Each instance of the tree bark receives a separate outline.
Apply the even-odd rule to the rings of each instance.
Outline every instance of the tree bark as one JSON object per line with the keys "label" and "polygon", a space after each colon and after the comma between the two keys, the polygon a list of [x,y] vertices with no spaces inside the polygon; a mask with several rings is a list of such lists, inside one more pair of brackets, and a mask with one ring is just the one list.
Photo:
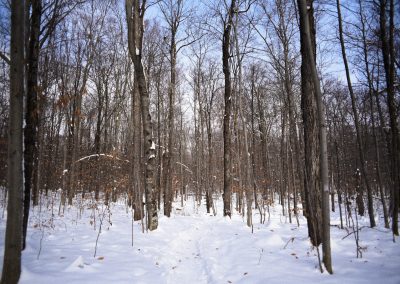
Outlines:
{"label": "tree bark", "polygon": [[142,154],[141,131],[141,115],[140,96],[138,88],[138,83],[135,75],[134,82],[134,87],[132,97],[133,107],[132,105],[133,133],[133,143],[132,148],[133,152],[132,163],[132,175],[133,179],[132,186],[132,194],[134,206],[134,221],[142,220],[144,216],[143,211],[143,193],[141,189],[142,183],[141,184],[142,162]]}
{"label": "tree bark", "polygon": [[250,154],[247,129],[246,127],[246,123],[243,112],[242,99],[242,59],[240,55],[240,52],[238,36],[238,26],[239,16],[237,12],[234,14],[236,15],[235,22],[233,26],[235,43],[235,47],[238,73],[237,82],[237,95],[238,107],[239,115],[243,133],[244,142],[244,146],[245,168],[246,170],[244,174],[245,178],[244,181],[246,201],[247,213],[247,226],[251,228],[253,224],[252,217],[252,208],[253,198],[257,196],[252,189],[252,185],[251,180],[255,181],[254,180],[254,175],[252,175],[252,167],[250,158]]}
{"label": "tree bark", "polygon": [[306,0],[298,0],[298,4],[300,17],[300,27],[302,47],[301,51],[303,58],[303,65],[307,60],[310,67],[311,74],[306,74],[302,73],[302,76],[307,75],[311,75],[315,93],[314,92],[317,108],[317,116],[319,124],[319,142],[320,168],[321,180],[320,187],[322,198],[322,205],[323,241],[322,245],[323,251],[323,262],[329,274],[333,274],[331,257],[330,236],[330,219],[329,200],[328,159],[326,135],[326,127],[324,107],[322,101],[322,97],[318,75],[316,67],[311,36],[311,32],[308,13],[308,7],[312,13],[311,2],[309,6],[307,5]]}
{"label": "tree bark", "polygon": [[38,139],[37,135],[38,125],[38,113],[39,109],[38,102],[38,64],[40,47],[39,44],[40,29],[42,9],[41,0],[31,0],[32,9],[29,30],[28,58],[27,75],[26,115],[25,116],[26,126],[24,130],[24,203],[23,232],[23,249],[25,249],[26,241],[27,226],[29,215],[32,188],[35,189],[32,193],[33,204],[34,206],[38,204],[38,189],[33,182],[33,175],[38,164],[37,157],[37,147]]}
{"label": "tree bark", "polygon": [[231,78],[230,65],[229,61],[230,55],[231,31],[233,23],[233,17],[236,6],[236,0],[232,0],[227,14],[227,18],[224,23],[224,27],[222,43],[222,55],[224,79],[225,83],[224,98],[225,107],[224,108],[223,131],[224,159],[224,173],[223,198],[224,216],[229,216],[230,218],[232,213],[231,210],[231,140],[230,121],[232,102]]}
{"label": "tree bark", "polygon": [[176,30],[171,30],[170,57],[170,83],[168,95],[169,100],[168,121],[168,152],[166,158],[166,183],[164,187],[165,192],[166,192],[164,200],[164,216],[170,217],[171,212],[172,208],[173,190],[173,166],[172,168],[174,145],[174,111],[176,83],[176,57],[177,55],[175,39],[176,34]]}
{"label": "tree bark", "polygon": [[134,70],[136,75],[140,97],[141,111],[142,117],[144,146],[145,166],[144,170],[145,174],[145,193],[147,216],[147,228],[151,231],[156,229],[158,225],[157,204],[157,200],[154,185],[155,157],[155,144],[152,137],[152,122],[150,112],[150,101],[142,60],[142,45],[144,28],[143,23],[146,6],[146,0],[126,0],[125,3],[127,24],[128,26],[128,38],[129,52],[134,65]]}
{"label": "tree bark", "polygon": [[[319,246],[322,241],[322,207],[321,192],[319,191],[320,173],[319,171],[320,163],[318,156],[319,150],[318,125],[316,100],[314,95],[315,89],[313,82],[309,74],[311,74],[311,67],[309,61],[306,44],[304,38],[301,38],[301,48],[303,60],[301,66],[301,86],[302,90],[301,99],[301,105],[304,129],[304,146],[305,166],[304,187],[306,210],[304,213],[307,218],[308,232],[311,241],[314,246]],[[307,16],[309,21],[311,38],[312,44],[313,58],[315,58],[316,49],[315,46],[315,31],[312,1],[308,0],[307,4],[310,8]]]}
{"label": "tree bark", "polygon": [[1,281],[2,284],[17,283],[20,277],[21,271],[21,255],[23,235],[22,229],[23,221],[23,136],[23,108],[25,73],[25,5],[24,1],[11,1],[11,18],[10,75],[10,106],[8,148],[8,193],[9,191],[7,210],[7,223],[5,237],[5,245],[3,267]]}
{"label": "tree bark", "polygon": [[[386,81],[387,93],[387,103],[388,107],[391,133],[391,167],[392,189],[392,204],[393,208],[392,213],[392,233],[397,236],[399,235],[398,222],[399,201],[400,181],[400,144],[399,131],[397,122],[398,118],[394,86],[395,72],[394,64],[395,60],[394,51],[394,1],[392,0],[380,0],[380,37],[382,45],[382,51]],[[387,37],[386,10],[388,1],[390,2],[389,13],[389,40]]]}
{"label": "tree bark", "polygon": [[269,166],[268,152],[268,148],[267,137],[268,137],[266,121],[264,110],[260,96],[259,91],[255,91],[256,96],[259,115],[259,130],[260,134],[261,146],[262,169],[264,176],[264,192],[263,190],[264,199],[268,199],[269,197],[273,198],[273,196],[270,196],[269,189],[272,182]]}

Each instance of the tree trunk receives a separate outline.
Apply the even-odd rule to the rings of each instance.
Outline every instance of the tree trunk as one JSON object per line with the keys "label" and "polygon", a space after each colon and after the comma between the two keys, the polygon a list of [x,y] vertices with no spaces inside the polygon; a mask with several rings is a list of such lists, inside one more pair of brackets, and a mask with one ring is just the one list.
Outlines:
{"label": "tree trunk", "polygon": [[383,191],[383,187],[381,175],[380,160],[379,148],[376,130],[375,116],[373,110],[373,93],[374,91],[372,79],[370,71],[368,55],[368,49],[366,35],[366,31],[364,14],[362,8],[362,2],[363,1],[359,0],[359,7],[360,19],[362,27],[361,29],[362,33],[364,58],[365,68],[368,83],[369,101],[369,105],[371,113],[372,131],[376,161],[375,162],[377,179],[381,201],[383,209],[385,228],[389,228],[389,221],[386,203]]}
{"label": "tree trunk", "polygon": [[[257,194],[256,170],[255,153],[255,144],[256,146],[255,140],[256,136],[255,132],[254,119],[254,95],[255,91],[254,80],[254,69],[252,66],[251,73],[251,87],[250,91],[251,97],[251,103],[250,107],[251,115],[251,132],[252,136],[251,147],[252,148],[251,153],[251,162],[253,177],[253,183],[252,181],[255,206],[256,210],[258,208],[261,213],[261,209],[258,201]],[[260,216],[261,220],[261,224],[262,222],[262,216]]]}
{"label": "tree trunk", "polygon": [[[392,213],[392,228],[393,234],[397,236],[399,235],[398,222],[399,201],[400,181],[400,150],[399,131],[397,121],[398,119],[394,86],[395,72],[394,64],[395,60],[394,49],[394,2],[393,0],[380,0],[380,35],[382,46],[382,52],[384,64],[384,68],[386,77],[387,97],[387,103],[388,107],[391,133],[391,167],[392,189],[392,204],[393,208]],[[386,7],[387,1],[390,3],[389,12],[389,39],[387,38],[386,15]]]}
{"label": "tree trunk", "polygon": [[225,108],[224,108],[223,131],[224,159],[224,173],[223,196],[224,216],[228,216],[231,217],[231,151],[231,140],[230,121],[232,100],[231,79],[230,65],[229,61],[230,55],[231,31],[233,23],[233,16],[235,11],[236,5],[236,0],[231,0],[231,4],[228,12],[226,21],[224,23],[224,29],[222,43],[222,52],[223,70],[225,83],[224,98]]}
{"label": "tree trunk", "polygon": [[163,168],[162,159],[162,146],[161,137],[161,85],[160,87],[161,81],[161,72],[162,64],[160,64],[158,73],[158,77],[156,85],[157,95],[157,139],[158,145],[157,156],[158,160],[157,175],[156,187],[157,195],[157,201],[158,209],[160,209],[161,201],[161,187],[162,175],[164,171],[162,168]]}
{"label": "tree trunk", "polygon": [[23,108],[25,73],[25,58],[24,54],[25,46],[25,5],[24,1],[11,1],[11,40],[10,53],[11,57],[10,61],[10,106],[8,148],[8,191],[7,220],[3,266],[1,281],[2,284],[13,283],[17,283],[20,277],[21,271],[21,255],[23,235],[22,229],[23,221],[23,144]]}
{"label": "tree trunk", "polygon": [[244,182],[246,199],[247,215],[247,226],[251,228],[253,224],[252,219],[252,206],[254,194],[251,181],[252,179],[254,183],[254,174],[252,177],[252,167],[250,158],[250,154],[247,129],[246,128],[246,124],[243,112],[242,99],[242,59],[240,53],[238,35],[239,37],[237,30],[239,17],[237,11],[236,13],[235,23],[233,27],[234,29],[235,48],[238,67],[237,90],[237,96],[239,115],[243,133],[244,142],[244,146],[245,168],[246,170],[244,174],[245,178]]}
{"label": "tree trunk", "polygon": [[[262,169],[264,177],[264,191],[263,193],[264,199],[268,199],[270,197],[269,194],[269,187],[272,181],[270,174],[269,164],[268,159],[267,128],[265,119],[264,108],[263,108],[259,92],[255,91],[257,99],[258,110],[259,114],[259,127],[261,144],[261,148],[262,154],[261,152],[262,162]],[[273,196],[271,196],[271,199],[273,199]]]}
{"label": "tree trunk", "polygon": [[333,274],[331,257],[330,236],[330,221],[329,198],[328,162],[327,144],[326,137],[326,129],[325,114],[323,105],[319,79],[316,67],[313,49],[311,25],[309,21],[309,13],[313,14],[312,2],[306,3],[306,0],[298,0],[298,4],[300,17],[301,48],[302,58],[302,65],[308,64],[310,73],[302,73],[302,77],[311,75],[312,81],[314,88],[314,93],[317,109],[317,118],[319,123],[318,127],[319,133],[319,148],[320,170],[321,180],[320,185],[320,189],[322,197],[322,224],[323,228],[322,235],[323,260],[325,267],[330,274]]}
{"label": "tree trunk", "polygon": [[[213,153],[212,148],[212,136],[211,121],[211,117],[210,113],[208,113],[206,125],[207,137],[208,160],[208,172],[209,188],[207,188],[206,204],[207,208],[207,213],[211,213],[210,212],[211,207],[213,207],[213,200],[212,196],[214,190],[213,189],[214,179],[212,175],[213,171],[212,157]],[[211,105],[210,108],[211,110]]]}
{"label": "tree trunk", "polygon": [[176,34],[176,30],[171,30],[170,55],[170,83],[168,95],[169,100],[168,123],[168,152],[166,158],[166,182],[164,190],[166,192],[164,200],[164,216],[170,217],[171,212],[172,208],[173,190],[173,166],[172,168],[174,145],[174,110],[176,87],[176,61],[177,53],[175,40]]}
{"label": "tree trunk", "polygon": [[376,226],[374,216],[373,201],[372,190],[369,182],[368,175],[365,165],[365,161],[363,145],[360,132],[358,112],[357,112],[355,95],[353,91],[348,64],[347,60],[345,47],[344,43],[342,23],[341,13],[340,6],[340,0],[336,0],[338,16],[339,34],[342,56],[345,68],[347,83],[351,99],[352,108],[354,117],[354,121],[356,130],[358,149],[361,166],[361,174],[367,188],[368,208],[370,223],[371,228]]}
{"label": "tree trunk", "polygon": [[24,179],[24,206],[23,229],[23,248],[25,250],[27,226],[29,215],[32,188],[37,189],[32,194],[33,204],[34,206],[38,204],[38,196],[37,187],[33,185],[33,175],[37,166],[37,146],[38,140],[37,136],[38,122],[38,91],[38,64],[40,47],[39,46],[39,40],[41,19],[42,9],[41,0],[31,0],[32,10],[29,28],[28,61],[27,74],[27,86],[26,109],[25,122],[26,120],[26,126],[24,130]]}
{"label": "tree trunk", "polygon": [[285,199],[286,179],[285,175],[286,159],[286,149],[285,144],[287,143],[286,138],[286,112],[284,107],[282,105],[281,124],[281,128],[280,149],[280,161],[281,165],[280,174],[280,201],[282,208],[282,215],[285,216]]}
{"label": "tree trunk", "polygon": [[144,170],[145,174],[145,193],[147,216],[147,227],[150,231],[156,229],[158,225],[157,204],[157,200],[154,186],[155,148],[155,144],[152,137],[152,122],[150,112],[150,101],[142,60],[142,44],[144,28],[143,22],[146,5],[146,0],[126,0],[125,4],[128,29],[128,40],[129,52],[134,65],[134,70],[136,75],[140,97],[141,111],[142,117],[144,146],[145,166]]}
{"label": "tree trunk", "polygon": [[133,152],[132,163],[132,175],[133,179],[132,186],[132,194],[134,206],[134,217],[133,217],[135,221],[142,220],[144,216],[143,211],[143,194],[141,189],[142,183],[141,184],[142,162],[142,154],[141,131],[141,115],[140,96],[138,88],[138,83],[135,75],[134,82],[134,87],[132,96],[133,106],[132,113],[133,125],[133,144],[132,148]]}
{"label": "tree trunk", "polygon": [[[321,193],[319,190],[319,182],[320,178],[318,152],[319,154],[319,147],[317,109],[314,93],[314,86],[310,76],[311,68],[307,56],[305,40],[301,38],[301,49],[303,58],[301,68],[301,85],[302,89],[301,100],[301,105],[304,129],[304,145],[305,167],[305,175],[304,182],[306,211],[304,212],[307,219],[308,229],[308,233],[314,246],[319,246],[322,241],[322,208]],[[307,0],[307,5],[311,7],[308,14],[311,31],[312,49],[315,59],[315,31],[312,2]]]}

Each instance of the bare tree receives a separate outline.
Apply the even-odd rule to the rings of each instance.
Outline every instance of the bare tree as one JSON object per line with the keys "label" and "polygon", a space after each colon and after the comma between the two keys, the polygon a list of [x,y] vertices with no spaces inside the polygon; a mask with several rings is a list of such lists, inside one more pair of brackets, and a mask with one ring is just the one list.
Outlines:
{"label": "bare tree", "polygon": [[381,160],[379,149],[376,126],[376,120],[374,112],[374,103],[373,99],[375,91],[373,84],[373,77],[370,61],[369,63],[370,58],[368,50],[367,37],[367,29],[366,16],[364,12],[363,4],[361,0],[358,0],[359,11],[358,12],[360,19],[360,27],[362,39],[362,56],[365,66],[365,75],[367,80],[368,90],[368,98],[371,115],[372,132],[375,156],[376,176],[379,189],[380,196],[383,209],[385,227],[389,229],[389,224],[387,208],[383,189],[382,174],[380,162]]}
{"label": "bare tree", "polygon": [[302,76],[311,76],[313,85],[317,111],[318,124],[320,169],[321,179],[320,187],[322,199],[322,222],[323,230],[322,234],[323,250],[323,260],[325,267],[329,273],[333,274],[331,257],[330,236],[330,221],[329,198],[328,163],[328,159],[326,135],[326,128],[324,107],[322,102],[322,98],[319,79],[318,77],[312,43],[309,13],[313,13],[311,6],[313,4],[305,0],[298,0],[298,4],[300,19],[301,45],[302,59],[302,65],[308,65],[308,69],[309,73],[302,72]]}
{"label": "bare tree", "polygon": [[356,100],[351,81],[345,46],[344,42],[343,33],[342,19],[340,6],[340,2],[341,1],[337,0],[338,23],[339,27],[339,35],[341,47],[343,62],[345,67],[346,77],[348,87],[351,100],[353,113],[357,139],[358,149],[361,166],[361,174],[367,188],[368,202],[368,210],[370,221],[370,226],[375,227],[376,225],[374,217],[373,199],[372,195],[372,191],[368,177],[368,174],[365,165],[365,161],[363,145],[361,138],[360,128],[359,123],[359,116],[356,107]]}
{"label": "bare tree", "polygon": [[[392,228],[393,234],[399,236],[398,223],[400,177],[400,142],[398,124],[398,110],[396,110],[396,104],[394,84],[395,76],[394,36],[394,0],[379,0],[380,22],[380,29],[379,33],[381,41],[381,47],[383,58],[384,67],[386,79],[387,97],[387,101],[391,133],[391,147],[390,151],[391,153],[392,185]],[[387,30],[387,16],[386,14],[388,1],[389,3],[389,33]]]}
{"label": "bare tree", "polygon": [[24,214],[23,223],[23,248],[25,248],[26,235],[29,213],[31,197],[31,191],[34,206],[38,205],[38,199],[39,191],[38,186],[39,168],[38,153],[39,143],[38,138],[40,111],[39,98],[41,91],[38,83],[39,77],[39,63],[40,51],[48,39],[53,33],[57,25],[61,21],[81,2],[77,0],[69,0],[62,3],[58,1],[31,0],[27,2],[31,11],[29,23],[26,32],[28,36],[27,51],[27,82],[26,113],[25,117],[26,123],[24,130]]}
{"label": "bare tree", "polygon": [[176,68],[178,52],[185,46],[187,45],[186,41],[188,37],[180,38],[178,31],[187,20],[191,13],[186,9],[184,0],[164,0],[159,3],[162,14],[167,23],[169,35],[165,40],[168,46],[169,59],[170,65],[170,83],[168,91],[168,102],[169,106],[168,111],[168,148],[164,155],[166,163],[165,167],[164,178],[165,183],[164,186],[164,215],[169,217],[172,209],[173,189],[173,183],[172,183],[174,174],[172,165],[174,160],[174,132],[175,128],[174,117],[175,99],[176,95],[177,73]]}
{"label": "bare tree", "polygon": [[230,122],[232,99],[231,74],[229,60],[231,56],[230,50],[231,40],[231,32],[233,24],[233,17],[236,9],[237,9],[235,0],[231,0],[230,6],[226,6],[226,14],[223,20],[223,27],[222,50],[223,71],[225,80],[225,87],[224,98],[225,106],[224,110],[223,131],[224,157],[224,183],[223,190],[224,216],[228,216],[231,217],[231,150],[231,137]]}
{"label": "bare tree", "polygon": [[158,227],[157,201],[154,186],[155,144],[152,137],[152,122],[150,112],[150,102],[146,79],[142,62],[142,49],[144,28],[143,21],[146,8],[146,0],[126,0],[125,4],[127,24],[128,24],[128,38],[129,52],[134,65],[135,77],[137,81],[140,97],[143,131],[145,163],[145,193],[147,216],[147,228],[150,230],[154,230]]}

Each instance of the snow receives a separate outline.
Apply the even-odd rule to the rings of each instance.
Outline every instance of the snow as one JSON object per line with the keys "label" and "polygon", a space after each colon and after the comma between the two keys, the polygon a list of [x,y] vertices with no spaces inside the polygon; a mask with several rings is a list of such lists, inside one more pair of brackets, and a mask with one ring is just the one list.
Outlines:
{"label": "snow", "polygon": [[[75,163],[80,162],[84,160],[90,159],[94,157],[106,157],[117,160],[125,162],[131,162],[128,160],[124,160],[112,155],[108,154],[101,153],[99,154],[94,154],[82,157],[83,158],[78,159]],[[69,170],[64,170],[64,172],[67,171]]]}
{"label": "snow", "polygon": [[193,174],[193,173],[188,166],[182,163],[178,162],[175,163],[177,164],[184,167],[186,171],[192,174]]}
{"label": "snow", "polygon": [[[133,222],[133,247],[132,243],[132,212],[126,208],[124,200],[110,206],[109,212],[104,204],[98,203],[96,207],[92,201],[75,200],[74,206],[66,208],[63,216],[57,216],[59,200],[43,200],[41,213],[38,206],[32,210],[29,223],[27,247],[22,256],[22,272],[20,283],[54,283],[61,280],[66,283],[240,283],[400,283],[400,247],[398,237],[396,243],[392,243],[392,233],[381,224],[375,229],[368,228],[368,217],[360,217],[360,244],[363,248],[363,258],[357,259],[354,236],[336,226],[340,223],[337,213],[332,214],[331,240],[334,275],[319,272],[316,248],[311,247],[307,234],[307,227],[305,219],[299,215],[300,227],[289,223],[287,217],[281,216],[282,208],[278,204],[270,208],[271,215],[269,220],[267,215],[265,224],[260,224],[258,210],[254,210],[253,231],[247,226],[243,217],[233,210],[232,219],[222,217],[222,199],[216,202],[217,216],[205,213],[204,204],[199,207],[190,199],[181,207],[175,203],[171,219],[160,215],[158,230],[142,233],[140,222]],[[0,220],[0,254],[4,249],[5,219]],[[94,257],[97,236],[98,237],[97,252]],[[98,229],[102,223],[100,236]]]}

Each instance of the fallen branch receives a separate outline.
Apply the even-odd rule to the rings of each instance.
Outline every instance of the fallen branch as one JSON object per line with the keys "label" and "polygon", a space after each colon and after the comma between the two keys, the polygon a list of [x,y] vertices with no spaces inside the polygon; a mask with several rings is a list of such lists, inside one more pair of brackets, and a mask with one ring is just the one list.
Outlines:
{"label": "fallen branch", "polygon": [[125,160],[118,158],[118,157],[107,154],[106,154],[100,153],[102,154],[94,154],[87,156],[83,157],[73,163],[77,163],[87,159],[89,159],[93,157],[101,157],[101,156],[113,159],[124,162],[130,163],[130,161],[129,160]]}

